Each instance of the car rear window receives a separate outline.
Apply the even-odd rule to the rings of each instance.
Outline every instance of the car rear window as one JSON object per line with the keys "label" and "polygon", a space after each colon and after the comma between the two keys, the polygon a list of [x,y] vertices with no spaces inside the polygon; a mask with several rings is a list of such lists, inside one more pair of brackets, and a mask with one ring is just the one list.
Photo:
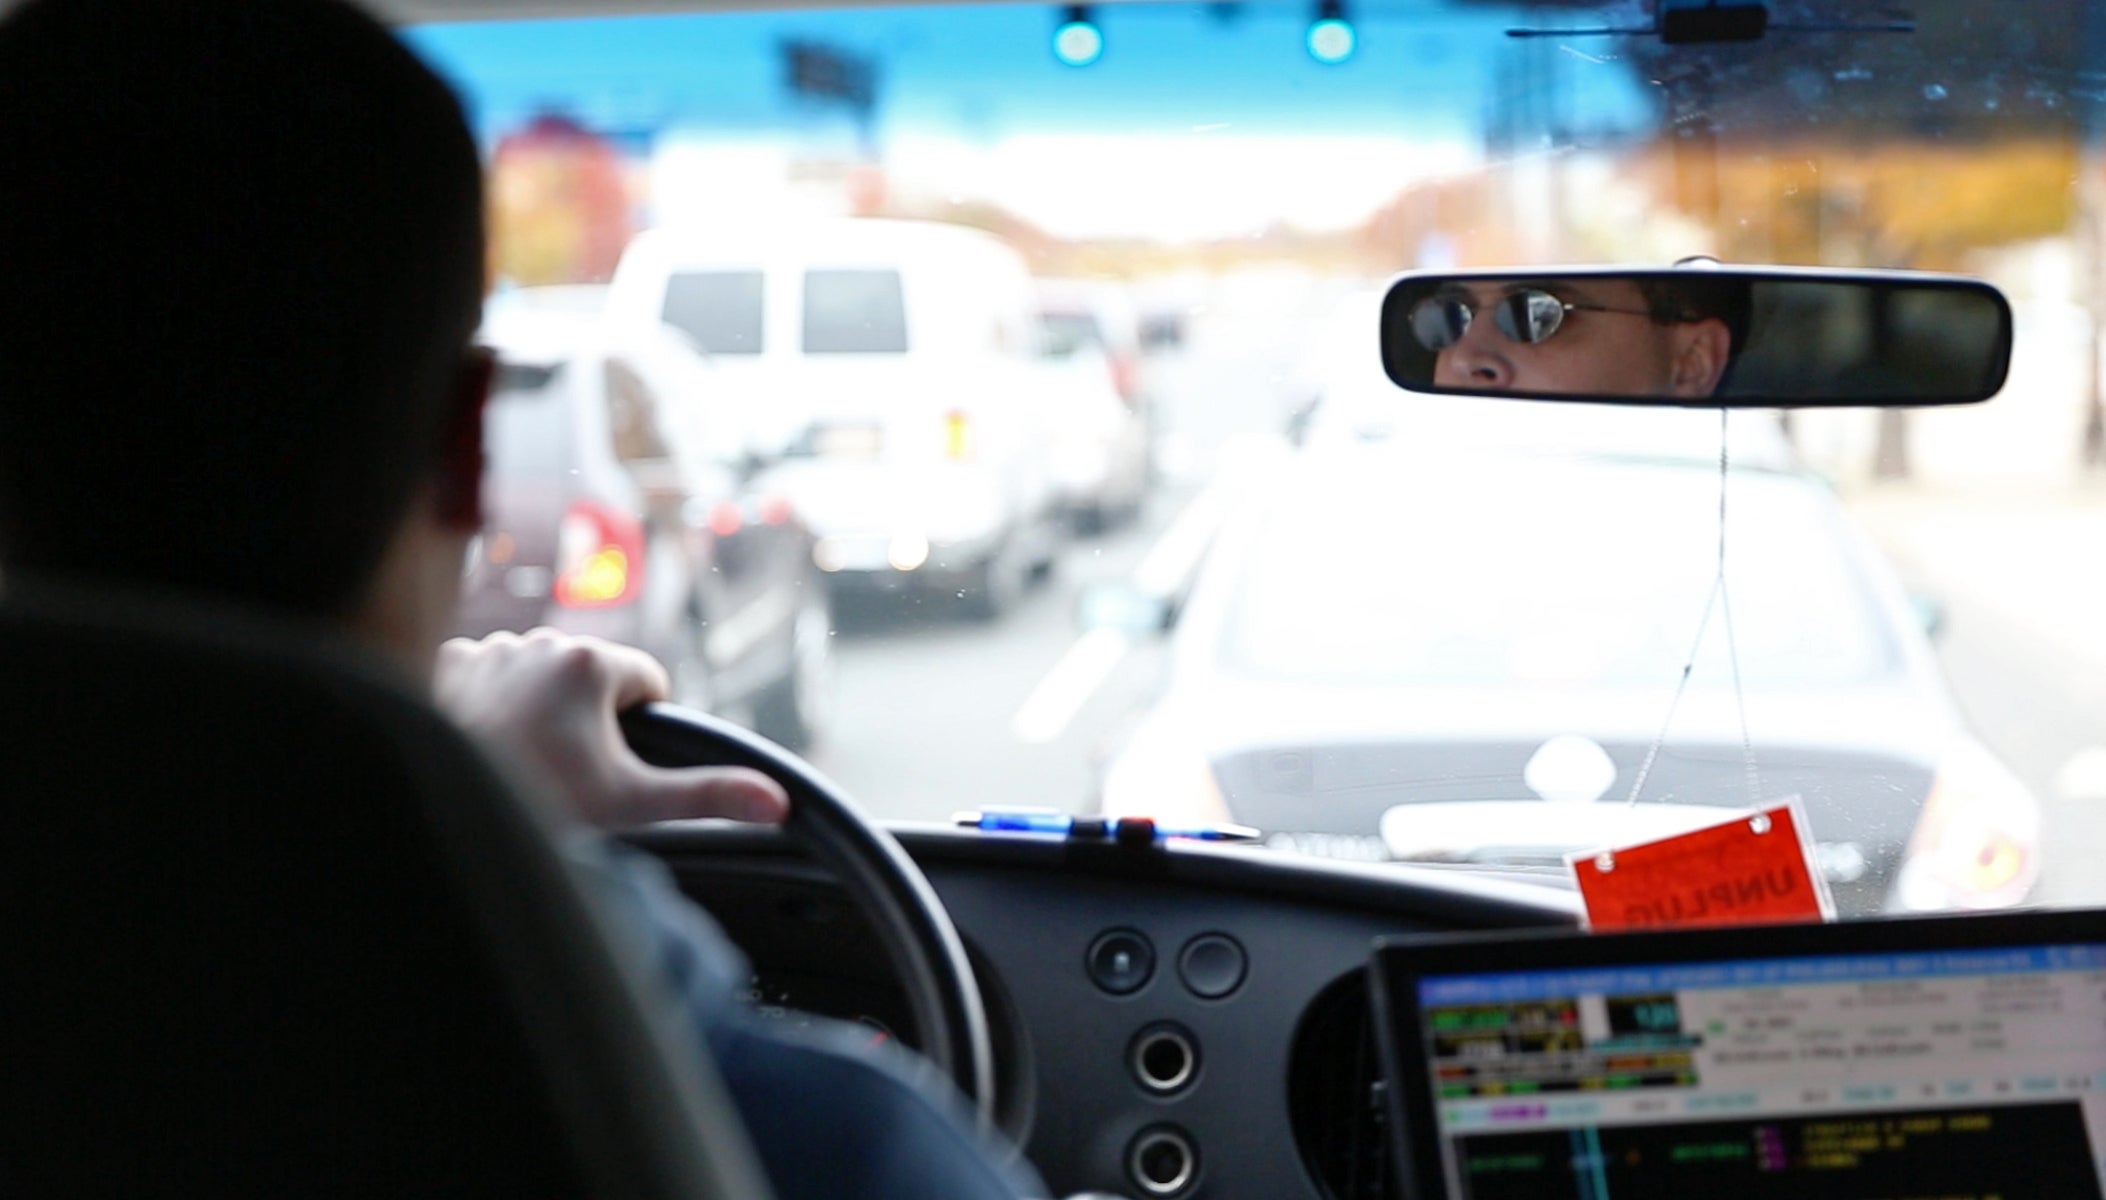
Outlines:
{"label": "car rear window", "polygon": [[763,352],[764,277],[756,270],[677,273],[669,281],[662,312],[663,320],[690,336],[703,350],[714,355],[751,355]]}
{"label": "car rear window", "polygon": [[901,280],[898,271],[883,269],[826,269],[806,272],[804,289],[803,352],[810,354],[853,353],[904,353],[907,349],[907,336]]}
{"label": "car rear window", "polygon": [[[1408,483],[1359,480],[1360,488],[1314,485],[1273,511],[1248,563],[1229,629],[1227,657],[1251,673],[1275,677],[1406,686],[1651,686],[1678,677],[1711,594],[1719,539],[1716,472],[1677,466],[1544,461],[1422,464]],[[1833,515],[1816,483],[1754,471],[1736,479],[1729,529],[1730,615],[1713,614],[1690,680],[1694,686],[1731,686],[1734,669],[1726,651],[1726,621],[1732,621],[1741,675],[1748,687],[1796,688],[1867,683],[1896,670],[1895,651],[1867,596],[1861,571],[1829,528]]]}
{"label": "car rear window", "polygon": [[560,367],[503,365],[500,370],[485,417],[485,444],[490,474],[495,477],[543,477],[561,474],[570,468],[570,447],[575,438],[567,402],[571,372]]}
{"label": "car rear window", "polygon": [[1039,320],[1045,354],[1050,357],[1061,358],[1069,357],[1087,348],[1102,347],[1106,342],[1094,317],[1086,313],[1055,311],[1048,311],[1040,313]]}

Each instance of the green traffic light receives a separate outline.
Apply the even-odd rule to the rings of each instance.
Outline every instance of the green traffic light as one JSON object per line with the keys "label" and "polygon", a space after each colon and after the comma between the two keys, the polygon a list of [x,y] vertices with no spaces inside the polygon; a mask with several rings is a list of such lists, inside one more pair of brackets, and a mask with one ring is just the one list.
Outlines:
{"label": "green traffic light", "polygon": [[1308,29],[1306,41],[1309,54],[1319,62],[1327,64],[1342,63],[1351,57],[1357,46],[1357,35],[1351,23],[1341,18],[1333,17],[1315,21]]}

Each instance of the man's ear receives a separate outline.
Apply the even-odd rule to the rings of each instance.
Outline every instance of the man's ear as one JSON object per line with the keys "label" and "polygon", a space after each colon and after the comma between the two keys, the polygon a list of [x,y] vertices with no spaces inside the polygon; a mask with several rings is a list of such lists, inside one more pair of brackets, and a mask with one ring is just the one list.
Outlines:
{"label": "man's ear", "polygon": [[435,514],[444,525],[470,534],[480,529],[483,521],[481,493],[484,465],[483,416],[495,376],[496,358],[486,347],[471,347],[464,355],[449,396],[436,475]]}
{"label": "man's ear", "polygon": [[1723,320],[1712,318],[1677,325],[1671,394],[1683,398],[1701,398],[1713,395],[1722,378],[1730,357],[1731,333]]}

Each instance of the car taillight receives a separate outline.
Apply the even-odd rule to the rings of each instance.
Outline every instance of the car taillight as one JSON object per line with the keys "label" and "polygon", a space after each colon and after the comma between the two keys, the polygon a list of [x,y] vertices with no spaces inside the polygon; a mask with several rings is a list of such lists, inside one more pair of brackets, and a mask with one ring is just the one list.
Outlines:
{"label": "car taillight", "polygon": [[1121,400],[1130,408],[1135,406],[1137,399],[1137,365],[1131,357],[1123,355],[1113,357],[1111,364],[1111,371],[1116,392]]}
{"label": "car taillight", "polygon": [[573,506],[559,525],[554,596],[558,604],[575,608],[608,607],[628,602],[638,594],[642,583],[643,533],[641,523],[633,517],[592,501],[582,501]]}
{"label": "car taillight", "polygon": [[744,526],[744,515],[739,504],[733,501],[722,501],[711,507],[708,519],[708,526],[712,534],[718,537],[725,538],[737,535]]}
{"label": "car taillight", "polygon": [[944,416],[944,446],[945,456],[952,461],[963,461],[969,458],[972,452],[971,421],[966,413],[953,409]]}
{"label": "car taillight", "polygon": [[2020,903],[2031,889],[2038,875],[2040,808],[2028,789],[1985,749],[1969,743],[1950,753],[1941,765],[1926,800],[1896,884],[1895,899],[1900,908],[1919,910],[2000,908]]}

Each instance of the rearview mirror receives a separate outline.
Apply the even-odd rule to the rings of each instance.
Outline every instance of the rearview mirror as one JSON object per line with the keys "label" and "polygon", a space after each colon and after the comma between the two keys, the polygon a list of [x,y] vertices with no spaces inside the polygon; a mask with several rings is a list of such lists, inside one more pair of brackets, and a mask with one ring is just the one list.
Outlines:
{"label": "rearview mirror", "polygon": [[1411,273],[1394,280],[1383,302],[1380,329],[1384,370],[1396,385],[1419,392],[1703,407],[1920,406],[1974,403],[1994,396],[2005,380],[2012,344],[2012,310],[1998,289],[1968,277],[1912,272],[1776,268],[1742,269],[1707,265],[1635,271],[1624,268],[1553,268],[1471,273]]}

